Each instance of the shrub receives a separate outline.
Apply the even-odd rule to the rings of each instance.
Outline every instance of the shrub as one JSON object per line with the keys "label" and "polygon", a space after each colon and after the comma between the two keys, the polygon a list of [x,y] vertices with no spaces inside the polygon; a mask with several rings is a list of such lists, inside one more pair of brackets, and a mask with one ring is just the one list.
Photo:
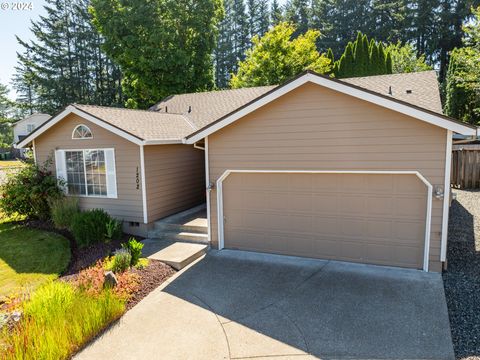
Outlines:
{"label": "shrub", "polygon": [[85,247],[92,244],[105,241],[105,231],[106,225],[111,219],[109,215],[104,211],[100,209],[94,209],[87,211],[78,213],[73,218],[71,230],[76,241],[79,247]]}
{"label": "shrub", "polygon": [[142,250],[144,245],[143,243],[139,242],[134,238],[133,237],[128,240],[128,242],[121,245],[123,249],[127,250],[130,253],[131,257],[131,261],[130,265],[132,266],[136,266],[142,254]]}
{"label": "shrub", "polygon": [[66,198],[55,199],[50,202],[51,212],[51,217],[53,221],[56,228],[61,229],[70,229],[72,225],[74,216],[79,213],[79,203],[78,198],[72,197],[64,197]]}
{"label": "shrub", "polygon": [[112,240],[116,240],[121,238],[123,232],[122,229],[122,222],[118,220],[111,218],[106,224],[106,230],[105,234],[106,238]]}
{"label": "shrub", "polygon": [[51,163],[50,159],[41,167],[36,165],[28,164],[24,166],[17,172],[9,174],[6,181],[0,188],[1,197],[0,198],[0,209],[8,216],[18,215],[45,220],[50,219],[50,201],[63,197],[63,192],[57,182],[56,178],[48,169]]}
{"label": "shrub", "polygon": [[[113,270],[114,257],[112,257],[110,261],[104,262],[100,260],[93,266],[81,271],[75,281],[75,285],[83,291],[90,295],[97,295],[101,293],[104,288],[105,270]],[[125,271],[122,273],[117,273],[116,275],[118,283],[112,290],[114,294],[127,301],[140,287],[140,275],[129,271]]]}
{"label": "shrub", "polygon": [[129,251],[125,249],[120,249],[115,252],[113,260],[112,269],[113,272],[123,272],[127,270],[130,266],[132,257]]}
{"label": "shrub", "polygon": [[94,297],[66,282],[54,281],[38,289],[24,307],[24,314],[17,325],[10,331],[5,328],[3,340],[6,349],[1,359],[68,359],[74,352],[91,339],[109,324],[121,316],[125,310],[125,301],[109,290],[104,290]]}

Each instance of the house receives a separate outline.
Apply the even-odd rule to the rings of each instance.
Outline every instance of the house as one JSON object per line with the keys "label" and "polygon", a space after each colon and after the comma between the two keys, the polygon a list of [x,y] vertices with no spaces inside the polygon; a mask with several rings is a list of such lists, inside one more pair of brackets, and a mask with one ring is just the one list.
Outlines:
{"label": "house", "polygon": [[206,201],[209,227],[209,240],[212,247],[238,249],[422,269],[426,271],[441,271],[446,255],[450,186],[450,164],[453,133],[475,136],[478,128],[443,116],[436,76],[433,71],[337,80],[308,71],[281,85],[170,96],[146,111],[119,109],[72,104],[20,142],[18,146],[32,146],[38,163],[54,155],[56,176],[67,180],[67,193],[80,197],[82,208],[102,207],[125,222],[125,231],[144,235],[154,221]]}
{"label": "house", "polygon": [[48,120],[51,116],[47,114],[39,113],[34,113],[14,123],[13,128],[14,138],[14,142],[16,143],[25,138],[29,134],[39,127]]}
{"label": "house", "polygon": [[[39,113],[35,113],[30,115],[25,118],[18,121],[13,124],[14,143],[17,143],[25,138],[29,134],[39,127],[48,120],[51,116],[47,114]],[[25,149],[19,149],[19,153],[22,158],[25,153]]]}

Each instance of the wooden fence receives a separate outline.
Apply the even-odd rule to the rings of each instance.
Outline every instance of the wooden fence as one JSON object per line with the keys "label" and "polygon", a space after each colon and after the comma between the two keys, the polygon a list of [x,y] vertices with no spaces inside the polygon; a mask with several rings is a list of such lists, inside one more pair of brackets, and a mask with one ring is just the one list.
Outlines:
{"label": "wooden fence", "polygon": [[480,145],[453,145],[451,177],[451,183],[454,188],[465,189],[480,189]]}

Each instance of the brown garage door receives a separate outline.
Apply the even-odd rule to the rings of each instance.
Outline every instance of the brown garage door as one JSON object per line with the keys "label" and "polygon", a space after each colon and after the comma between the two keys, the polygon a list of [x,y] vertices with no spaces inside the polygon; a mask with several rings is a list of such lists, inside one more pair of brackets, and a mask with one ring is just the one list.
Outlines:
{"label": "brown garage door", "polygon": [[327,259],[331,259],[405,267],[422,268],[423,262],[427,187],[414,175],[340,174],[262,173],[232,173],[223,181],[224,225],[224,247],[231,248]]}

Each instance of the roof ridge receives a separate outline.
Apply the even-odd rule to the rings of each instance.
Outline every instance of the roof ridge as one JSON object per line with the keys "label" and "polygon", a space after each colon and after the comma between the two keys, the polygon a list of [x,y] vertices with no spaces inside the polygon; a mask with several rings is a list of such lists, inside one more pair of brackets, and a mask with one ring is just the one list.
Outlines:
{"label": "roof ridge", "polygon": [[123,111],[128,110],[126,111],[142,112],[146,112],[152,114],[159,114],[174,115],[178,115],[182,116],[183,114],[182,113],[168,112],[169,113],[163,112],[155,111],[147,109],[136,109],[124,108],[107,106],[97,105],[83,104],[79,104],[75,103],[71,105],[82,110],[82,109],[78,107],[90,107],[106,109],[113,110],[118,110]]}
{"label": "roof ridge", "polygon": [[[174,97],[183,96],[208,94],[221,93],[239,91],[250,89],[257,89],[262,88],[275,87],[279,85],[280,84],[274,84],[272,85],[254,86],[246,87],[231,89],[220,89],[205,91],[193,92],[176,94],[172,94],[162,99],[151,106],[150,105],[149,109],[153,109],[158,106],[162,103],[166,101],[170,100]],[[150,111],[154,111],[156,110],[152,110]]]}
{"label": "roof ridge", "polygon": [[341,81],[345,80],[356,79],[362,79],[380,77],[404,76],[407,76],[417,74],[428,73],[432,73],[432,72],[436,74],[436,70],[432,69],[433,70],[427,70],[417,71],[405,73],[400,73],[384,74],[372,75],[356,77],[340,78],[336,79]]}

